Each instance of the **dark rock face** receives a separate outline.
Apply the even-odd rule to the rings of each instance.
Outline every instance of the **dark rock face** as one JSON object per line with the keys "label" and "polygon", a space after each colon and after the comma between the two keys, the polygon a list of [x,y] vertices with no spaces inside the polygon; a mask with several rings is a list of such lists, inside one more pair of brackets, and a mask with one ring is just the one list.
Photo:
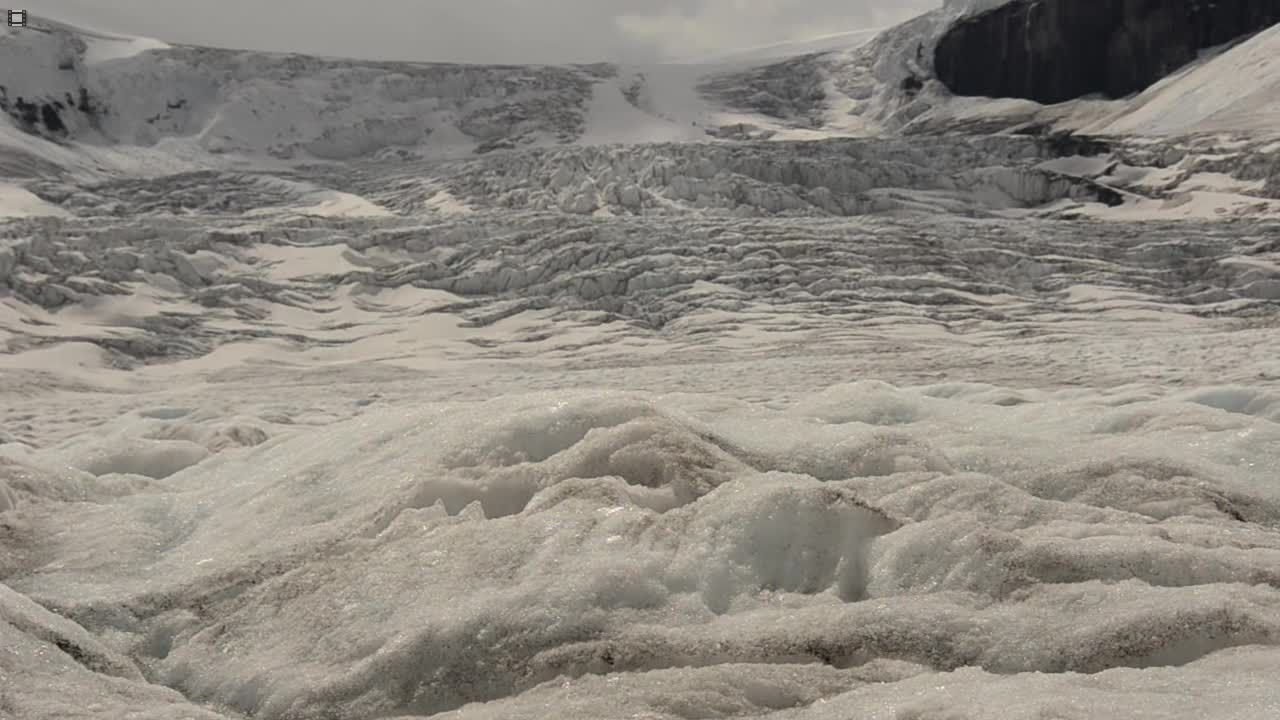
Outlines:
{"label": "dark rock face", "polygon": [[1049,104],[1098,93],[1115,99],[1140,91],[1196,58],[1199,51],[1252,34],[1280,22],[1280,0],[1015,0],[1006,5],[956,23],[940,39],[935,50],[934,64],[937,78],[958,95],[1023,98]]}
{"label": "dark rock face", "polygon": [[105,114],[105,110],[99,107],[93,102],[85,88],[80,88],[78,100],[69,93],[65,94],[65,101],[51,97],[32,101],[20,96],[10,101],[7,88],[0,84],[0,112],[4,112],[16,121],[21,129],[26,132],[54,138],[65,138],[70,132],[67,122],[70,114],[77,112],[82,113],[89,124],[94,125],[100,115]]}

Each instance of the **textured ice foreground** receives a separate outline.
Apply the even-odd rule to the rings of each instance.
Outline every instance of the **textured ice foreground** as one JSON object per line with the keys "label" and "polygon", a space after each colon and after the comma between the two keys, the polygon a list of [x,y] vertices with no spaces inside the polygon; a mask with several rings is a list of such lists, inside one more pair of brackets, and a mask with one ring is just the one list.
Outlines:
{"label": "textured ice foreground", "polygon": [[[736,716],[788,709],[797,716],[952,717],[1086,717],[1122,702],[1148,717],[1188,717],[1188,701],[1224,717],[1263,717],[1280,699],[1268,669],[1280,656],[1280,498],[1274,473],[1280,462],[1277,398],[1257,389],[1019,392],[955,383],[904,388],[859,380],[778,408],[700,396],[560,391],[475,403],[402,403],[303,432],[234,429],[253,446],[188,453],[189,467],[171,474],[180,447],[213,443],[207,420],[161,406],[113,422],[110,442],[76,440],[3,465],[4,480],[23,512],[5,523],[29,542],[9,585],[69,619],[58,618],[11,592],[3,607],[9,631],[54,642],[84,667],[60,659],[63,671],[12,663],[6,702],[21,716],[84,705],[29,682],[52,672],[108,706],[126,692],[165,696],[138,686],[139,672],[197,702],[257,717],[365,717],[453,712],[459,717],[543,717],[549,703],[568,718]],[[1226,694],[1218,685],[1228,674],[1242,689]]]}

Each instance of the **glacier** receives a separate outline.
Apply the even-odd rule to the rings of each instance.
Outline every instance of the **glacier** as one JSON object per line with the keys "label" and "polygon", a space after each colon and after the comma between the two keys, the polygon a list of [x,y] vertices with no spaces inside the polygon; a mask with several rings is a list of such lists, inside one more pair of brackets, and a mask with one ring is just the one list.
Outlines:
{"label": "glacier", "polygon": [[1259,720],[1280,707],[1280,152],[1275,75],[1280,26],[1213,50],[1135,95],[1043,105],[1021,99],[954,97],[934,75],[931,49],[951,24],[1001,3],[961,1],[895,27],[658,65],[490,66],[365,61],[185,46],[79,28],[41,17],[0,37],[0,718],[308,719],[419,718],[1070,720],[1100,717]]}

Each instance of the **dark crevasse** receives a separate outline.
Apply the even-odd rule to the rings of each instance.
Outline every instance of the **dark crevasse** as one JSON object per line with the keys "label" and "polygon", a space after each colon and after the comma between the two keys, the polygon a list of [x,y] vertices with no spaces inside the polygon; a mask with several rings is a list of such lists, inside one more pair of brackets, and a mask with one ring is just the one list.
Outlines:
{"label": "dark crevasse", "polygon": [[1140,91],[1195,59],[1200,51],[1247,36],[1280,22],[1280,0],[1015,0],[1011,3],[955,23],[940,39],[935,50],[935,71],[938,79],[957,95],[1025,98],[1048,104],[1095,94],[1116,98]]}

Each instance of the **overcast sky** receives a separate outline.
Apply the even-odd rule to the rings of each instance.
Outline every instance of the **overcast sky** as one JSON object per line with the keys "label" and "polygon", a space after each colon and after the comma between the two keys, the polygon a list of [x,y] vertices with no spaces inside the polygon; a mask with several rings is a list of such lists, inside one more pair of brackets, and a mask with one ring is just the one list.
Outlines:
{"label": "overcast sky", "polygon": [[894,23],[941,4],[941,0],[10,0],[10,6],[75,23],[178,42],[371,58],[473,62],[576,62],[606,60],[641,61],[675,58]]}

